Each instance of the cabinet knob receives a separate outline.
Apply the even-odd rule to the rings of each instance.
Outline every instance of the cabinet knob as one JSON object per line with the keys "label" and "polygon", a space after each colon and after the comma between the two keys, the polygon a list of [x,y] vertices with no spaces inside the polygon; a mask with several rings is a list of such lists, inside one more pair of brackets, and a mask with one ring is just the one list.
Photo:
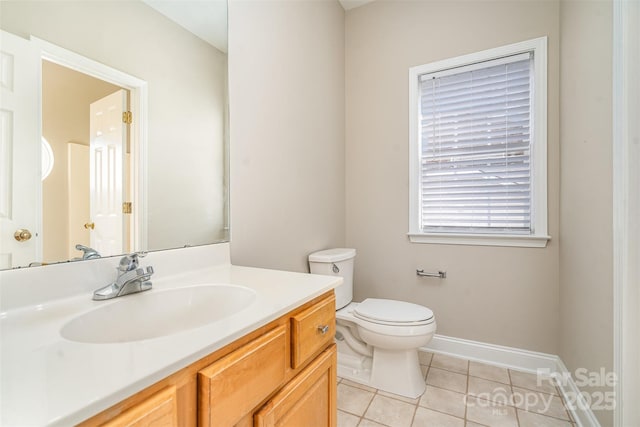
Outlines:
{"label": "cabinet knob", "polygon": [[330,330],[329,325],[321,325],[317,327],[317,328],[320,333],[324,335],[325,334]]}
{"label": "cabinet knob", "polygon": [[85,229],[89,229],[93,230],[95,228],[95,224],[92,222],[87,222],[89,223],[85,223],[84,226]]}

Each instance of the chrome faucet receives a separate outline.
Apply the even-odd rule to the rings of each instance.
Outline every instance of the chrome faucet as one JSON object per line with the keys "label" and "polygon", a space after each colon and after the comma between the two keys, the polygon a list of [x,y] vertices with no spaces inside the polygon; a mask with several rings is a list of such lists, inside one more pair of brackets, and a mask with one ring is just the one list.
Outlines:
{"label": "chrome faucet", "polygon": [[115,281],[110,284],[95,291],[93,295],[93,300],[105,300],[133,293],[136,293],[148,290],[152,288],[152,284],[149,280],[154,271],[151,265],[145,268],[139,267],[139,257],[145,257],[147,252],[139,252],[126,255],[121,259],[117,271],[117,277]]}
{"label": "chrome faucet", "polygon": [[100,258],[101,256],[98,252],[98,251],[90,247],[85,246],[80,244],[76,244],[75,248],[83,252],[82,258],[83,260]]}

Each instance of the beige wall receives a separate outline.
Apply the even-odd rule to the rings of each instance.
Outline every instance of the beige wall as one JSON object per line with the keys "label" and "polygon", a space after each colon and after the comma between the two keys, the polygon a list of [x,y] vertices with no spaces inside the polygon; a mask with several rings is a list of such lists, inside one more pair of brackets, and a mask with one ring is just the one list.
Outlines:
{"label": "beige wall", "polygon": [[148,83],[148,171],[149,249],[155,249],[210,242],[224,238],[225,202],[224,178],[225,138],[226,79],[227,63],[226,55],[139,1],[0,1],[0,28],[26,38],[33,35],[144,80]]}
{"label": "beige wall", "polygon": [[[230,7],[232,124],[233,263],[305,271],[307,254],[316,249],[345,244],[357,248],[356,297],[380,296],[411,300],[435,309],[441,334],[559,354],[570,369],[612,369],[611,126],[611,5],[610,1],[416,2],[378,1],[345,14],[335,2],[259,2],[233,1]],[[544,35],[549,36],[549,108],[548,112],[549,228],[552,240],[546,249],[499,248],[409,244],[406,237],[408,196],[407,153],[407,70],[411,66]],[[415,268],[448,270],[446,281],[415,278]],[[612,425],[612,413],[596,413],[603,425]]]}
{"label": "beige wall", "polygon": [[297,271],[308,271],[306,258],[311,251],[344,245],[344,12],[336,1],[295,2],[291,1],[231,1],[230,6],[230,35],[231,157],[231,190],[232,260],[234,264],[276,268]]}
{"label": "beige wall", "polygon": [[[382,297],[406,300],[425,305],[433,309],[438,320],[438,334],[552,353],[558,353],[559,287],[559,163],[558,130],[559,4],[555,1],[470,2],[446,1],[377,1],[346,13],[346,245],[357,249],[355,276],[355,298]],[[409,67],[547,35],[548,40],[548,194],[550,243],[543,249],[422,244],[408,243],[408,71]],[[447,271],[447,280],[416,278],[415,269]]]}
{"label": "beige wall", "polygon": [[[612,198],[612,2],[561,1],[561,133],[561,165],[560,292],[560,324],[561,342],[559,354],[571,372],[580,367],[597,372],[602,367],[611,372],[613,366],[613,319]],[[613,424],[612,411],[595,411],[602,425],[609,426]],[[583,391],[591,391],[587,386]]]}
{"label": "beige wall", "polygon": [[[43,60],[42,73],[42,133],[52,147],[55,161],[51,174],[43,182],[43,262],[52,262],[67,259],[70,252],[75,252],[75,256],[80,256],[81,252],[71,250],[76,243],[88,244],[88,242],[70,242],[68,219],[69,214],[68,159],[68,143],[73,142],[89,145],[89,104],[121,88],[116,86]],[[84,222],[89,222],[89,205],[75,208],[86,211]],[[86,191],[89,192],[89,176],[86,175]]]}

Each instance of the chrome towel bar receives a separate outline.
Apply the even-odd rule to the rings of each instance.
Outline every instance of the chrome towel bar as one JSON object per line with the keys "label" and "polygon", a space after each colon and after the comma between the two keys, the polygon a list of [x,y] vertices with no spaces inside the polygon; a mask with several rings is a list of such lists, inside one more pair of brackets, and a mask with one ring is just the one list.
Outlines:
{"label": "chrome towel bar", "polygon": [[417,276],[424,277],[434,277],[442,279],[446,279],[446,271],[439,271],[436,273],[424,272],[424,270],[422,269],[417,269],[416,272]]}

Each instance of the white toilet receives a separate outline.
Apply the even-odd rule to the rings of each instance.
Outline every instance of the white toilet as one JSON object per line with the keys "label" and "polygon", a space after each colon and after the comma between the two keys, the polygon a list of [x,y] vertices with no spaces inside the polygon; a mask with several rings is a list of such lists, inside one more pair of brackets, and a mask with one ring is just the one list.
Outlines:
{"label": "white toilet", "polygon": [[396,394],[412,398],[422,395],[426,387],[418,359],[418,348],[426,345],[432,338],[436,330],[436,323],[432,310],[419,305],[395,300],[369,298],[360,303],[353,302],[353,266],[356,249],[339,248],[320,251],[309,255],[310,272],[315,274],[338,275],[343,277],[344,283],[336,289],[336,341],[338,345],[338,373],[340,377]]}

